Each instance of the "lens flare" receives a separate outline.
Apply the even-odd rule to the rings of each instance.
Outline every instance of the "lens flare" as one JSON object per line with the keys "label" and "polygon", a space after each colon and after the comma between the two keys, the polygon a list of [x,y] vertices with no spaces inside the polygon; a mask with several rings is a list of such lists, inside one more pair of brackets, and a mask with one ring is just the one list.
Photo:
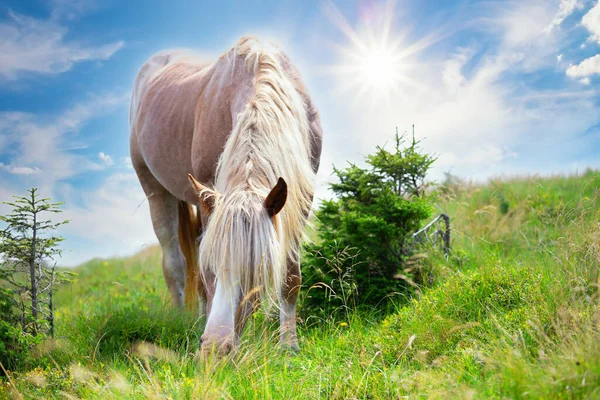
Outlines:
{"label": "lens flare", "polygon": [[367,84],[379,89],[384,89],[389,82],[393,81],[399,68],[393,55],[388,49],[382,48],[372,48],[364,56],[358,67],[360,73],[365,80]]}
{"label": "lens flare", "polygon": [[359,21],[359,28],[353,28],[337,8],[330,2],[323,3],[323,11],[334,25],[349,39],[349,43],[335,46],[341,56],[338,63],[327,68],[326,71],[334,75],[339,83],[338,91],[345,95],[352,93],[354,101],[364,105],[364,100],[368,99],[371,106],[390,105],[392,95],[404,95],[412,89],[420,86],[414,78],[417,63],[414,58],[416,54],[436,41],[434,36],[426,37],[414,43],[404,43],[405,34],[393,33],[392,29],[394,20],[394,4],[391,0],[381,7],[369,10],[369,18]]}

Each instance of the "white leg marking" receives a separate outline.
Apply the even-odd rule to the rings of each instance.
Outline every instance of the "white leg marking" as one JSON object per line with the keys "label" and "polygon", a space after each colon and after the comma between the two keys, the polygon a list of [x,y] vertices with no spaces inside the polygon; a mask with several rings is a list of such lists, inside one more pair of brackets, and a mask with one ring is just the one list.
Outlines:
{"label": "white leg marking", "polygon": [[297,334],[296,321],[296,304],[291,304],[286,301],[281,302],[280,317],[280,344],[288,346],[295,351],[299,350]]}
{"label": "white leg marking", "polygon": [[230,350],[225,347],[232,347],[234,343],[235,299],[235,294],[239,291],[236,287],[231,292],[218,282],[217,282],[215,294],[212,305],[211,310],[202,339],[202,349],[210,351],[214,346],[220,349]]}

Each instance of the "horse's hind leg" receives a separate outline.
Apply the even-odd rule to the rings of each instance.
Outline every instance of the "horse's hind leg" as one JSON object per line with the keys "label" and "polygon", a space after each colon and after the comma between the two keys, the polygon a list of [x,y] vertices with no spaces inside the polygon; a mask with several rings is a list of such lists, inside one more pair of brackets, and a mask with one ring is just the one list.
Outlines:
{"label": "horse's hind leg", "polygon": [[286,283],[282,291],[280,315],[280,342],[283,347],[290,349],[295,352],[299,351],[296,323],[296,306],[297,298],[302,281],[299,260],[293,259],[288,260]]}
{"label": "horse's hind leg", "polygon": [[144,166],[139,167],[134,165],[142,187],[148,199],[153,227],[162,249],[163,256],[162,261],[163,273],[174,305],[180,307],[184,306],[184,294],[186,274],[186,261],[179,244],[178,235],[178,200],[172,195],[153,177],[148,169]]}

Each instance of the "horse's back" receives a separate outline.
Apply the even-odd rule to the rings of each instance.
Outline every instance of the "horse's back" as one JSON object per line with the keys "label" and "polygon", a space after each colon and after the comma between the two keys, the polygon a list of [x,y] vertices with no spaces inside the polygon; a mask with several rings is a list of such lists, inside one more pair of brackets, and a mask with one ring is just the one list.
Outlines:
{"label": "horse's back", "polygon": [[[187,174],[191,172],[201,181],[209,184],[213,181],[218,160],[234,125],[236,116],[241,112],[254,92],[254,70],[246,61],[246,55],[238,52],[239,44],[212,63],[205,62],[190,54],[180,50],[160,52],[151,57],[140,69],[133,89],[130,118],[131,126],[131,144],[132,162],[148,169],[157,180],[177,198],[191,202],[195,201],[187,179]],[[304,86],[299,72],[282,50],[276,55],[285,75],[289,78],[305,103],[311,138],[311,163],[315,173],[318,168],[321,149],[321,128],[318,114]],[[253,39],[242,39],[239,43],[252,43]]]}
{"label": "horse's back", "polygon": [[154,55],[144,63],[137,73],[134,83],[130,105],[130,126],[137,119],[137,115],[139,110],[140,102],[146,87],[146,83],[150,77],[154,76],[158,71],[168,64],[172,56],[169,52],[161,52]]}
{"label": "horse's back", "polygon": [[211,64],[181,50],[168,50],[154,55],[139,69],[134,85],[130,110],[130,142],[132,162],[136,169],[147,169],[160,184],[180,200],[190,200],[187,173],[192,172],[191,161],[191,144],[194,131],[194,116],[196,103],[210,77],[208,73]]}

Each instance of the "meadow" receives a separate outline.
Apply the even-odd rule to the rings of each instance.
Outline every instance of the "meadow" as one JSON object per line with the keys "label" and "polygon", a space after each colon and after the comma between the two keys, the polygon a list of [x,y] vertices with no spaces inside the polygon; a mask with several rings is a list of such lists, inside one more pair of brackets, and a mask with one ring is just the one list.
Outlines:
{"label": "meadow", "polygon": [[481,398],[550,399],[600,398],[600,312],[598,295],[600,256],[600,172],[589,171],[577,176],[525,177],[491,181],[483,186],[451,181],[442,187],[435,203],[437,211],[448,213],[452,222],[452,252],[449,258],[432,249],[411,260],[430,272],[434,279],[413,297],[397,296],[391,308],[348,312],[342,319],[320,320],[307,318],[299,324],[301,353],[295,355],[281,352],[277,345],[277,320],[257,312],[246,329],[240,349],[222,359],[198,359],[196,352],[204,321],[192,313],[171,308],[160,265],[160,248],[150,246],[133,257],[121,259],[95,259],[77,268],[77,280],[57,291],[56,338],[36,348],[36,361],[24,371],[11,372],[0,388],[0,398],[51,398],[124,399],[153,398],[300,399]]}

